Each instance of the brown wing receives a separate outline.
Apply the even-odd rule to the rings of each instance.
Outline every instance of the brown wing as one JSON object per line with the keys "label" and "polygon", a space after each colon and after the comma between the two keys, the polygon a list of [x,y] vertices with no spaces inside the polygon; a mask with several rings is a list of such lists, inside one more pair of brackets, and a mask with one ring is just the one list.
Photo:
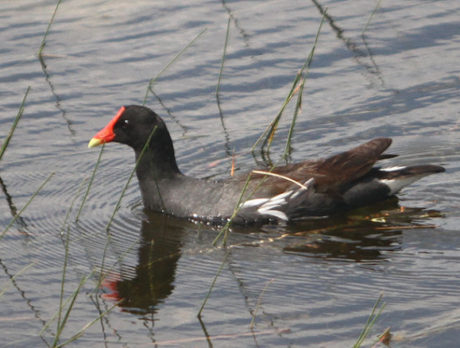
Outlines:
{"label": "brown wing", "polygon": [[391,145],[392,140],[388,138],[377,138],[350,150],[330,157],[319,162],[317,168],[318,178],[314,178],[318,186],[326,185],[324,186],[339,187],[346,183],[354,181],[368,173],[374,165],[381,157],[382,153]]}
{"label": "brown wing", "polygon": [[[312,177],[315,179],[315,186],[317,191],[322,192],[338,192],[343,185],[356,180],[368,173],[376,162],[386,156],[381,154],[391,145],[392,140],[388,138],[377,138],[352,149],[327,158],[314,161],[309,161],[297,163],[275,168],[272,172],[281,175],[288,177],[303,184]],[[293,185],[290,181],[282,178],[271,177],[266,177],[265,187],[270,186],[273,193],[276,194],[283,192]],[[265,175],[253,175],[252,178],[256,180],[261,179]]]}

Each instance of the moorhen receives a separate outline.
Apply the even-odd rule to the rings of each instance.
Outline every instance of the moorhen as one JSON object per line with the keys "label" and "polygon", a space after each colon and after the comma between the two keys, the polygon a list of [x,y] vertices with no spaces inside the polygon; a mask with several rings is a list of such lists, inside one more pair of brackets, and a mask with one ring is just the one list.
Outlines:
{"label": "moorhen", "polygon": [[[387,198],[395,194],[403,187],[427,175],[444,171],[444,167],[433,165],[382,168],[373,166],[378,160],[395,156],[382,154],[390,145],[392,140],[388,138],[377,138],[349,150],[327,158],[290,164],[273,168],[264,173],[260,171],[242,174],[223,180],[198,179],[182,174],[177,166],[172,140],[164,122],[155,112],[144,106],[131,105],[121,107],[114,118],[89,141],[88,148],[114,141],[133,147],[138,164],[136,171],[145,208],[176,216],[209,223],[222,224],[230,219],[238,205],[238,210],[231,223],[245,224],[249,223],[289,221],[316,216],[326,216],[347,209],[370,204]],[[246,185],[249,174],[250,178]]]}

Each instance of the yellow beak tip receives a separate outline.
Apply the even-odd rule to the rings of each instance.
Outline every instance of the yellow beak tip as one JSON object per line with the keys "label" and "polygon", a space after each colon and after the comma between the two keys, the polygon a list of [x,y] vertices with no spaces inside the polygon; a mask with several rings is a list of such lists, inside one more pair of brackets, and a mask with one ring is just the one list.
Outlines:
{"label": "yellow beak tip", "polygon": [[89,141],[88,146],[88,148],[92,148],[100,145],[103,143],[101,139],[93,138]]}

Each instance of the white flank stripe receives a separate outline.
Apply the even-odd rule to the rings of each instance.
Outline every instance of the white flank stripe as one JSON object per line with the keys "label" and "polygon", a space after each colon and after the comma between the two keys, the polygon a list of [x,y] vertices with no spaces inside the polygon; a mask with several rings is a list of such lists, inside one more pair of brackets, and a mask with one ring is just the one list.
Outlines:
{"label": "white flank stripe", "polygon": [[261,198],[257,199],[254,199],[246,201],[241,205],[241,208],[247,208],[261,205],[265,203],[270,200],[267,198]]}
{"label": "white flank stripe", "polygon": [[297,196],[299,193],[304,192],[314,183],[314,179],[312,178],[306,181],[304,186],[296,190],[290,190],[277,195],[270,198],[264,198],[252,199],[245,202],[241,205],[241,209],[249,208],[258,207],[257,212],[262,215],[267,215],[275,217],[281,220],[288,221],[288,216],[281,209],[285,206],[289,204],[289,200]]}

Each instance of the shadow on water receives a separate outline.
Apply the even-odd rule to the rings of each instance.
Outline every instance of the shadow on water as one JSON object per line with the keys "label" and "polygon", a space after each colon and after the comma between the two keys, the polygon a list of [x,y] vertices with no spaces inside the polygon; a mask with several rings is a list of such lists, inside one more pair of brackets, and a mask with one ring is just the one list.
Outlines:
{"label": "shadow on water", "polygon": [[[372,206],[329,218],[307,220],[288,226],[268,225],[257,228],[234,228],[228,248],[237,247],[263,247],[269,243],[272,247],[279,248],[283,253],[321,259],[373,263],[380,262],[390,257],[392,252],[402,250],[402,230],[415,229],[428,229],[436,226],[424,224],[424,218],[440,216],[440,212],[418,208],[409,208],[400,206],[397,197]],[[110,276],[103,282],[104,298],[115,302],[122,301],[119,305],[123,311],[138,315],[155,314],[159,305],[171,295],[175,288],[175,278],[178,262],[184,252],[190,248],[184,241],[188,231],[193,225],[196,232],[196,225],[184,220],[156,213],[148,213],[148,219],[142,222],[140,233],[141,239],[137,253],[137,265],[126,267],[129,271]],[[202,245],[205,249],[209,245]]]}

